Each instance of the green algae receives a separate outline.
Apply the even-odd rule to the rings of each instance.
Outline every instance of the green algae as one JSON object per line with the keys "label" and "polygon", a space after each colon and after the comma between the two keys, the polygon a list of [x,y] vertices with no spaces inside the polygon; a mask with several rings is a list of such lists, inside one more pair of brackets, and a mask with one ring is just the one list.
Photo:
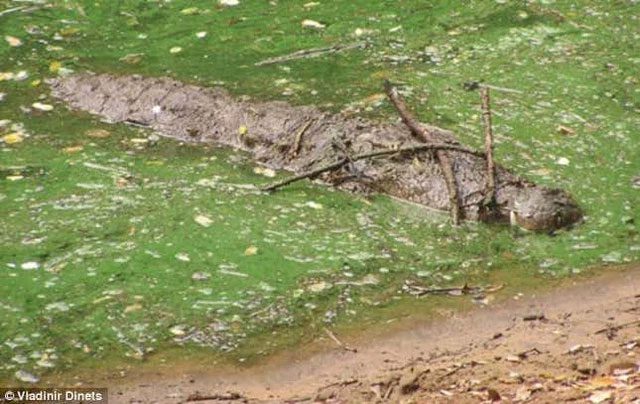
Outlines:
{"label": "green algae", "polygon": [[[463,6],[421,1],[333,1],[306,8],[303,2],[246,2],[236,7],[218,7],[209,2],[112,1],[108,2],[60,1],[34,2],[15,12],[0,16],[0,34],[21,38],[22,46],[0,45],[0,70],[27,78],[0,81],[0,118],[12,121],[0,128],[0,137],[17,131],[25,135],[22,143],[0,143],[0,278],[0,373],[9,379],[19,368],[41,375],[109,358],[138,360],[178,345],[246,359],[313,337],[325,325],[384,321],[385,306],[401,299],[403,282],[409,279],[435,286],[489,282],[493,273],[529,273],[532,287],[551,277],[568,276],[599,264],[634,262],[640,258],[638,191],[631,182],[640,174],[638,58],[638,5],[631,2],[536,2],[512,4],[473,1]],[[256,173],[247,157],[232,151],[154,139],[142,129],[104,124],[89,115],[71,112],[49,99],[45,79],[68,70],[163,75],[202,85],[220,84],[234,93],[261,99],[279,99],[377,119],[395,119],[392,109],[380,96],[383,77],[398,82],[420,119],[454,130],[462,142],[479,148],[482,142],[478,95],[462,85],[477,80],[516,91],[493,91],[497,157],[502,164],[541,184],[568,189],[585,209],[586,221],[574,229],[551,236],[471,223],[453,229],[443,217],[382,197],[366,199],[302,182],[267,197],[251,186],[272,180]],[[367,42],[367,48],[257,68],[255,62],[303,49],[356,42]],[[304,29],[300,22],[308,18],[327,25],[322,31]],[[51,112],[29,108],[35,101],[54,105]],[[87,131],[100,128],[110,132],[105,138],[87,136]],[[276,331],[276,342],[254,349]],[[17,4],[0,0],[0,12]],[[208,227],[197,222],[197,216],[206,216]]]}

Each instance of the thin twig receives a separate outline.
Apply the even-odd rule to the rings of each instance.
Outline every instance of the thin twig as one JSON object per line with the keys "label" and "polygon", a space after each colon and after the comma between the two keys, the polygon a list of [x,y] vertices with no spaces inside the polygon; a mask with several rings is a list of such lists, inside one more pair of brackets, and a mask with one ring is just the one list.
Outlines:
{"label": "thin twig", "polygon": [[203,395],[196,392],[196,393],[189,395],[186,400],[187,402],[206,401],[212,400],[223,401],[242,400],[246,401],[246,397],[245,397],[238,393],[234,392],[223,394]]}
{"label": "thin twig", "polygon": [[309,119],[301,128],[297,133],[296,136],[293,149],[292,150],[292,156],[295,157],[299,154],[301,146],[302,139],[307,129],[316,121],[312,119]]}
{"label": "thin twig", "polygon": [[627,327],[636,325],[640,325],[640,320],[635,320],[637,321],[633,321],[617,325],[612,325],[605,328],[599,330],[594,333],[596,334],[601,334],[607,332],[615,332]]}
{"label": "thin twig", "polygon": [[505,284],[497,285],[492,285],[487,287],[473,286],[466,284],[461,287],[435,288],[427,288],[417,285],[407,284],[406,286],[411,290],[409,293],[416,296],[423,296],[429,294],[453,294],[453,293],[461,295],[485,293],[493,293],[503,288]]}
{"label": "thin twig", "polygon": [[22,10],[26,8],[26,6],[17,6],[19,7],[15,7],[4,10],[0,12],[0,17],[11,13],[14,12]]}
{"label": "thin twig", "polygon": [[256,66],[261,66],[275,64],[298,59],[313,58],[321,56],[325,54],[334,53],[364,47],[366,44],[362,42],[347,44],[340,44],[328,47],[306,49],[297,51],[287,55],[269,58],[265,59],[254,64]]}
{"label": "thin twig", "polygon": [[503,87],[491,85],[489,84],[481,84],[480,87],[482,88],[486,88],[501,92],[517,94],[523,94],[524,92],[520,90]]}
{"label": "thin twig", "polygon": [[329,384],[319,388],[318,390],[325,390],[329,388],[336,387],[342,387],[351,385],[356,383],[360,380],[354,378],[350,378],[345,380]]}
{"label": "thin twig", "polygon": [[[411,130],[412,134],[424,143],[432,143],[438,141],[432,133],[424,129],[412,115],[395,87],[394,87],[386,80],[385,85],[386,93],[402,119],[403,123]],[[461,219],[460,214],[460,207],[455,176],[453,169],[453,164],[448,154],[442,150],[436,151],[436,153],[448,190],[450,202],[450,208],[452,221],[454,225],[458,225]]]}
{"label": "thin twig", "polygon": [[452,144],[422,144],[395,149],[388,149],[352,156],[349,158],[343,158],[335,162],[298,175],[293,176],[272,184],[260,189],[263,191],[272,191],[292,183],[303,179],[315,177],[325,172],[332,171],[340,168],[350,162],[354,162],[359,160],[368,159],[388,155],[404,153],[412,153],[429,150],[449,150],[456,151],[473,155],[480,157],[484,157],[484,153],[461,146]]}
{"label": "thin twig", "polygon": [[357,353],[357,349],[349,347],[337,338],[328,328],[324,327],[323,328],[323,329],[328,336],[339,346],[343,349],[350,352]]}
{"label": "thin twig", "polygon": [[487,174],[485,194],[483,205],[490,209],[495,205],[495,192],[496,188],[495,167],[493,157],[493,139],[490,104],[490,90],[486,87],[481,87],[480,92],[482,103],[482,114],[484,127],[485,143],[485,149],[487,169]]}

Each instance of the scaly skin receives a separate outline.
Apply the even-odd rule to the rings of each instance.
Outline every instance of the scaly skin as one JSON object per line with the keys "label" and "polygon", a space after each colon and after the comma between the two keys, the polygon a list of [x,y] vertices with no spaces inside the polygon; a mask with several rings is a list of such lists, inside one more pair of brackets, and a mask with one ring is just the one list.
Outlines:
{"label": "scaly skin", "polygon": [[[54,96],[68,103],[71,108],[90,112],[114,122],[133,122],[147,126],[161,135],[189,142],[205,142],[228,146],[250,152],[256,161],[271,168],[288,170],[298,174],[334,162],[346,153],[352,155],[416,144],[405,127],[398,124],[378,123],[362,119],[328,114],[313,107],[294,107],[282,102],[252,102],[234,99],[222,89],[197,87],[166,78],[80,74],[53,80],[50,84]],[[566,192],[537,186],[500,167],[496,167],[496,207],[489,215],[482,210],[486,182],[486,164],[483,158],[451,150],[448,155],[452,162],[463,219],[507,222],[512,218],[516,224],[528,229],[549,231],[576,223],[582,216],[580,209]],[[358,161],[341,169],[319,176],[324,182],[346,190],[362,192],[381,192],[439,210],[448,211],[450,202],[447,188],[439,165],[431,151]],[[452,132],[424,125],[445,142],[456,142]]]}

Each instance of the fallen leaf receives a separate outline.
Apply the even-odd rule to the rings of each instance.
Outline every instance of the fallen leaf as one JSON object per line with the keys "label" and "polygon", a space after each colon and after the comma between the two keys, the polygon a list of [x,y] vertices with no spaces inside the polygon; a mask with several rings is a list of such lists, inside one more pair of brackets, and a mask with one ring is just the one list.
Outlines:
{"label": "fallen leaf", "polygon": [[132,65],[136,65],[140,63],[141,62],[144,55],[144,53],[132,53],[124,56],[119,59],[119,61]]}
{"label": "fallen leaf", "polygon": [[6,35],[5,38],[6,42],[12,47],[18,47],[22,45],[22,41],[18,38],[13,36]]}
{"label": "fallen leaf", "polygon": [[248,247],[247,247],[244,253],[245,256],[252,256],[257,254],[258,252],[258,248],[254,246],[250,246]]}
{"label": "fallen leaf", "polygon": [[51,105],[38,102],[36,102],[32,104],[32,106],[33,108],[38,110],[47,112],[53,110],[54,107]]}
{"label": "fallen leaf", "polygon": [[40,266],[40,264],[38,262],[34,261],[30,261],[21,264],[21,269],[26,270],[35,270],[39,268]]}
{"label": "fallen leaf", "polygon": [[199,14],[201,10],[197,7],[189,7],[180,11],[181,14],[186,15],[194,15]]}
{"label": "fallen leaf", "polygon": [[31,373],[28,372],[23,370],[19,370],[14,373],[16,379],[17,379],[23,382],[30,383],[37,383],[40,379],[36,376]]}
{"label": "fallen leaf", "polygon": [[230,7],[239,5],[239,0],[219,0],[219,3],[220,5]]}
{"label": "fallen leaf", "polygon": [[575,134],[575,130],[573,130],[573,129],[563,125],[559,125],[556,130],[561,134],[566,135],[571,135]]}
{"label": "fallen leaf", "polygon": [[257,174],[272,178],[276,176],[276,172],[272,169],[263,167],[255,167],[253,171]]}
{"label": "fallen leaf", "polygon": [[192,280],[201,281],[202,281],[206,280],[210,278],[210,276],[208,273],[202,272],[196,272],[191,275]]}
{"label": "fallen leaf", "polygon": [[80,32],[80,29],[75,27],[68,27],[61,29],[59,32],[60,35],[64,37],[70,37],[75,35]]}
{"label": "fallen leaf", "polygon": [[185,262],[189,262],[190,260],[190,258],[188,254],[186,253],[177,253],[175,256],[175,258],[181,261]]}
{"label": "fallen leaf", "polygon": [[2,81],[6,81],[13,80],[15,75],[11,72],[0,72],[0,82]]}
{"label": "fallen leaf", "polygon": [[198,215],[194,217],[194,221],[200,225],[204,227],[208,227],[212,225],[210,224],[213,224],[213,220],[209,217],[205,215]]}
{"label": "fallen leaf", "polygon": [[326,25],[316,21],[308,19],[304,19],[301,24],[303,28],[305,28],[319,30],[326,28]]}
{"label": "fallen leaf", "polygon": [[136,304],[130,305],[125,308],[124,312],[125,314],[128,313],[139,311],[142,309],[142,305],[137,303]]}
{"label": "fallen leaf", "polygon": [[22,142],[24,139],[22,135],[19,133],[15,132],[3,136],[2,139],[4,143],[9,144],[13,144]]}
{"label": "fallen leaf", "polygon": [[85,135],[92,138],[106,138],[110,136],[112,134],[108,131],[103,129],[90,129],[85,132]]}
{"label": "fallen leaf", "polygon": [[180,325],[176,325],[172,327],[169,330],[172,334],[178,336],[182,336],[186,334],[185,327],[186,326]]}
{"label": "fallen leaf", "polygon": [[600,391],[593,393],[589,398],[589,402],[596,404],[602,403],[611,399],[612,395],[611,391]]}
{"label": "fallen leaf", "polygon": [[175,46],[171,48],[170,48],[169,52],[172,54],[176,54],[182,52],[183,48],[179,46]]}
{"label": "fallen leaf", "polygon": [[312,208],[312,209],[316,209],[318,210],[323,209],[323,205],[319,203],[313,201],[309,201],[305,203],[306,206]]}
{"label": "fallen leaf", "polygon": [[75,146],[73,146],[62,148],[63,152],[70,154],[76,153],[83,150],[83,146],[79,145]]}
{"label": "fallen leaf", "polygon": [[613,363],[609,365],[609,374],[614,375],[618,375],[630,373],[638,368],[638,364],[634,362],[628,361],[624,361]]}
{"label": "fallen leaf", "polygon": [[62,63],[59,61],[52,61],[49,65],[49,71],[52,73],[57,74],[62,67]]}

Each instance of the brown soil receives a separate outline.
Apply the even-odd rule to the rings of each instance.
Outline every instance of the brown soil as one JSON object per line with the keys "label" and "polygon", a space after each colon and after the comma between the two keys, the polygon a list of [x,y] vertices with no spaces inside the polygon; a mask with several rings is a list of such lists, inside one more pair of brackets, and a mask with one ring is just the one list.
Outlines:
{"label": "brown soil", "polygon": [[454,403],[503,401],[508,402],[640,402],[640,267],[621,270],[613,270],[586,280],[565,281],[565,285],[553,291],[524,296],[516,296],[494,305],[463,314],[412,326],[379,338],[368,338],[366,331],[342,341],[358,351],[347,351],[327,338],[324,351],[305,357],[298,352],[290,352],[266,363],[243,369],[168,367],[129,379],[111,380],[110,399],[112,403],[174,403],[195,400],[203,402],[410,402],[423,403],[446,402]]}
{"label": "brown soil", "polygon": [[[51,84],[53,96],[67,102],[70,107],[96,114],[110,121],[134,124],[150,128],[165,136],[189,142],[204,142],[233,147],[251,153],[256,161],[271,168],[288,170],[300,174],[359,155],[420,145],[405,126],[329,114],[314,107],[295,107],[282,102],[258,102],[235,99],[222,89],[197,87],[166,78],[81,74],[54,80]],[[446,152],[450,186],[456,190],[462,219],[508,221],[512,218],[520,225],[528,229],[551,230],[574,223],[581,218],[581,211],[569,195],[562,191],[540,187],[498,166],[496,170],[495,208],[492,214],[483,213],[487,180],[485,159],[467,152],[450,150]],[[383,193],[440,210],[449,211],[451,203],[448,187],[438,160],[443,156],[441,151],[422,150],[354,161],[317,176],[322,181],[345,190],[369,193]],[[448,146],[459,146],[453,133],[433,126],[421,125],[430,138]]]}

